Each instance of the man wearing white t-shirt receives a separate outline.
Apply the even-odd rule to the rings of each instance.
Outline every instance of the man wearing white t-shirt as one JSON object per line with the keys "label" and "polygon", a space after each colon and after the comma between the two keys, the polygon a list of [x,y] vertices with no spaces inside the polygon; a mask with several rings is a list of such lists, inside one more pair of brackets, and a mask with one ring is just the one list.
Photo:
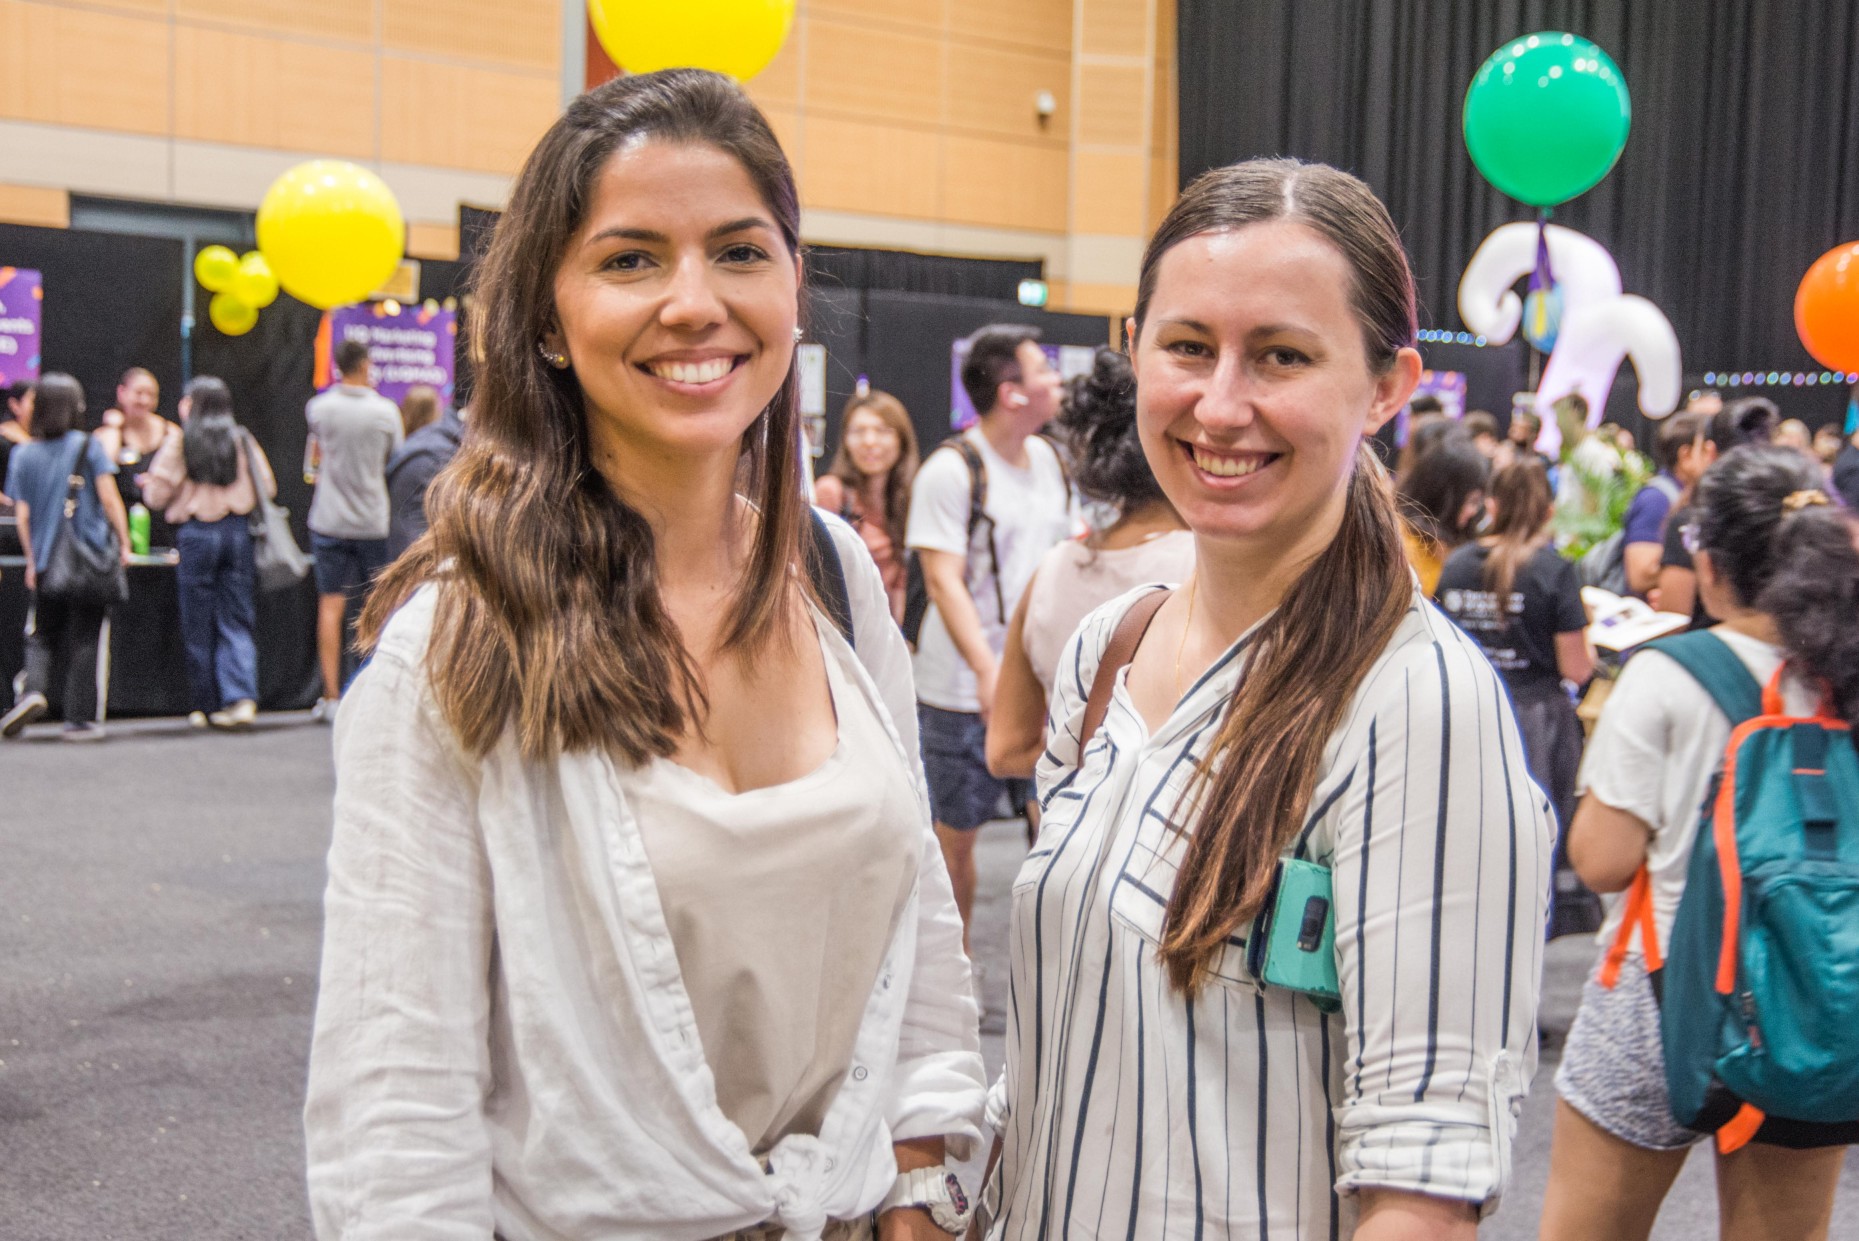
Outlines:
{"label": "man wearing white t-shirt", "polygon": [[984,497],[979,520],[971,523],[974,471],[953,441],[928,456],[914,480],[906,542],[919,555],[929,601],[914,661],[924,761],[936,829],[966,929],[975,893],[974,830],[993,815],[1006,783],[989,774],[985,760],[985,735],[1008,621],[1044,553],[1071,533],[1070,491],[1056,451],[1035,434],[1057,414],[1061,384],[1032,327],[995,325],[976,331],[960,378],[980,418],[962,437],[978,461]]}

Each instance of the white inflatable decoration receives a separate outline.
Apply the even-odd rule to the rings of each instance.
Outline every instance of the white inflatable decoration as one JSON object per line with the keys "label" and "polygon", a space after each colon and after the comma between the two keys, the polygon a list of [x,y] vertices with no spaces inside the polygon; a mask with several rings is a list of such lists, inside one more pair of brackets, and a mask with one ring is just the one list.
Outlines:
{"label": "white inflatable decoration", "polygon": [[[1590,426],[1599,425],[1621,361],[1631,358],[1639,381],[1638,407],[1650,418],[1663,418],[1677,407],[1683,379],[1677,336],[1663,313],[1644,297],[1623,295],[1617,265],[1602,244],[1574,230],[1551,224],[1545,229],[1550,262],[1561,301],[1560,327],[1536,394],[1536,408],[1544,423],[1536,448],[1554,458],[1560,449],[1561,433],[1551,408],[1557,399],[1578,392],[1589,402]],[[1525,305],[1513,286],[1536,269],[1538,229],[1532,222],[1516,222],[1499,227],[1482,243],[1465,270],[1459,289],[1459,312],[1468,329],[1496,344],[1507,343],[1517,332]]]}

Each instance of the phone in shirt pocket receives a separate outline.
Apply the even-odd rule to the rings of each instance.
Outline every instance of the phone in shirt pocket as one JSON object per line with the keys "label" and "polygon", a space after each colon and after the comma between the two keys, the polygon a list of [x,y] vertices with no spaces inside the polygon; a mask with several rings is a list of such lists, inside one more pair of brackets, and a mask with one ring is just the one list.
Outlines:
{"label": "phone in shirt pocket", "polygon": [[1302,859],[1287,858],[1280,861],[1271,893],[1248,938],[1248,967],[1266,985],[1307,995],[1324,1012],[1340,1011],[1341,1001],[1334,949],[1334,905],[1331,869]]}

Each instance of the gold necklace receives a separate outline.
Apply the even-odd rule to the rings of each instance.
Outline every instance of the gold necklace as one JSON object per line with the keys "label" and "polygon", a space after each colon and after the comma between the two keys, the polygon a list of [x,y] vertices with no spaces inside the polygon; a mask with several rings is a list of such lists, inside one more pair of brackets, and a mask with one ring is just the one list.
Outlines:
{"label": "gold necklace", "polygon": [[1181,672],[1182,658],[1189,632],[1191,628],[1198,574],[1190,580],[1186,616],[1182,636],[1178,643],[1174,664],[1174,691],[1178,702],[1182,693],[1182,676]]}

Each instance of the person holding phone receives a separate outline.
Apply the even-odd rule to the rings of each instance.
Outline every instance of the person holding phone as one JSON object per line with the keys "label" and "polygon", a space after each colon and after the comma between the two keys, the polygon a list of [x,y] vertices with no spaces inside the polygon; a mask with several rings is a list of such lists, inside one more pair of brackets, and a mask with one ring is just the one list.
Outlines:
{"label": "person holding phone", "polygon": [[[1413,282],[1393,221],[1363,182],[1327,166],[1262,159],[1212,171],[1188,186],[1146,249],[1129,336],[1142,444],[1160,487],[1196,539],[1196,572],[1131,633],[1163,588],[1141,587],[1089,616],[1060,660],[1039,784],[1042,831],[1014,883],[1006,1066],[989,1104],[1002,1144],[984,1195],[996,1241],[1065,1236],[1469,1241],[1506,1186],[1514,1125],[1536,1061],[1536,1012],[1553,818],[1533,782],[1503,683],[1474,643],[1426,602],[1405,560],[1397,501],[1367,439],[1408,401],[1420,373]],[[1101,727],[1084,736],[1094,686],[1104,707]],[[1123,669],[1104,661],[1113,637],[1133,654]]]}

